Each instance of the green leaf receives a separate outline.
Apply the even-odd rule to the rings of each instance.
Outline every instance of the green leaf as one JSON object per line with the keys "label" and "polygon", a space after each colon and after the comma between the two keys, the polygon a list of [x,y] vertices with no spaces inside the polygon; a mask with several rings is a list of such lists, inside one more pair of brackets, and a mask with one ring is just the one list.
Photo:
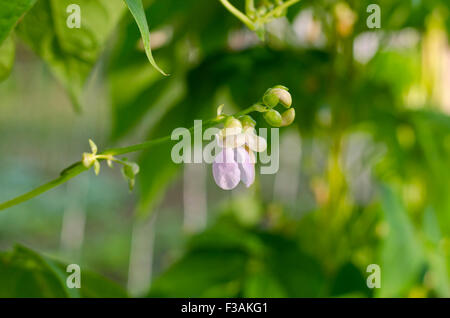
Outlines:
{"label": "green leaf", "polygon": [[124,298],[128,296],[126,292],[122,287],[98,274],[90,271],[83,271],[82,274],[81,293],[81,297],[88,298]]}
{"label": "green leaf", "polygon": [[[210,250],[196,250],[189,253],[176,263],[154,282],[149,297],[209,297],[215,294],[214,296],[228,297],[237,296],[237,291],[233,282],[242,279],[243,272],[247,258],[246,254],[238,250],[225,250],[214,249]],[[220,286],[220,294],[217,294],[216,286]]]}
{"label": "green leaf", "polygon": [[0,0],[0,44],[6,39],[21,17],[35,4],[36,0],[13,0],[15,1],[7,0]]}
{"label": "green leaf", "polygon": [[125,7],[121,1],[99,0],[95,1],[87,0],[81,0],[76,2],[80,6],[81,28],[69,28],[66,23],[70,15],[67,11],[68,6],[74,2],[70,0],[41,0],[30,11],[19,25],[17,29],[20,37],[47,63],[54,74],[67,90],[76,110],[81,109],[80,100],[83,87],[99,56],[106,41],[124,12]]}
{"label": "green leaf", "polygon": [[247,276],[245,281],[244,286],[243,294],[245,298],[269,297],[272,298],[280,298],[287,297],[286,291],[284,289],[276,279],[271,273],[265,270],[261,270],[257,272],[251,273]]}
{"label": "green leaf", "polygon": [[0,252],[0,297],[127,297],[126,293],[121,287],[97,274],[81,268],[81,288],[67,288],[66,281],[70,273],[66,272],[66,265],[60,262],[41,255],[32,250],[20,245],[16,245],[12,251],[4,252]]}
{"label": "green leaf", "polygon": [[1,45],[0,43],[0,81],[2,81],[8,77],[12,69],[14,63],[15,49],[15,45],[13,40],[12,37],[8,37]]}
{"label": "green leaf", "polygon": [[166,76],[168,75],[157,65],[153,57],[151,49],[150,38],[150,33],[143,5],[141,0],[124,0],[137,23],[139,29],[141,33],[144,46],[146,54],[152,66],[156,69],[162,74]]}
{"label": "green leaf", "polygon": [[[81,267],[81,288],[79,289],[80,297],[87,298],[123,298],[128,297],[127,293],[121,286],[116,283],[111,281],[100,275],[89,270],[85,270]],[[65,276],[70,275],[66,271],[66,264],[61,263],[57,263],[58,268],[63,271]]]}
{"label": "green leaf", "polygon": [[389,231],[382,248],[381,255],[381,287],[377,292],[379,297],[399,297],[404,296],[407,291],[419,281],[420,273],[424,266],[423,249],[415,233],[413,225],[410,220],[403,205],[390,188],[385,187],[381,189],[382,205],[385,219],[389,227]]}
{"label": "green leaf", "polygon": [[369,290],[366,283],[366,279],[359,269],[355,265],[351,263],[347,263],[338,270],[336,275],[332,284],[331,291],[331,296],[359,295],[367,297],[370,296],[370,288]]}
{"label": "green leaf", "polygon": [[[69,291],[65,286],[65,282],[61,282],[61,277],[52,265],[47,262],[46,260],[36,253],[22,246],[16,246],[13,251],[0,254],[0,297],[69,297]],[[61,270],[59,274],[63,274]]]}

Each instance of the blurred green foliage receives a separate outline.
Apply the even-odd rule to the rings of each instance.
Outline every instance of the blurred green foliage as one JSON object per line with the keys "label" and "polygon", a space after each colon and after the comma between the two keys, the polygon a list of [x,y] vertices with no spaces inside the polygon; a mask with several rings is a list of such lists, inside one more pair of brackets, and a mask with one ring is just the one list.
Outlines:
{"label": "blurred green foliage", "polygon": [[0,277],[2,284],[0,290],[0,297],[55,297],[59,298],[64,297],[126,297],[126,293],[120,287],[96,274],[83,270],[81,278],[83,282],[80,288],[68,288],[66,282],[68,275],[66,271],[66,265],[59,262],[42,256],[22,246],[18,245],[11,252],[3,252],[0,257]]}
{"label": "blurred green foliage", "polygon": [[[82,104],[84,88],[96,64],[97,85],[93,92],[107,102],[106,111],[86,127],[76,130],[99,135],[105,144],[117,144],[168,135],[175,127],[190,127],[195,119],[214,117],[216,106],[224,103],[226,113],[248,107],[269,87],[279,83],[289,87],[297,115],[293,128],[282,130],[281,140],[293,134],[301,143],[301,157],[291,172],[298,186],[293,196],[285,200],[275,188],[280,176],[260,176],[252,190],[241,189],[229,196],[218,191],[208,180],[208,228],[194,235],[183,235],[179,177],[184,169],[170,160],[170,147],[163,145],[137,156],[141,170],[136,180],[138,192],[135,197],[126,197],[126,187],[113,186],[118,179],[95,180],[86,207],[89,244],[84,248],[83,259],[89,265],[124,284],[126,280],[132,227],[157,214],[154,259],[154,281],[143,295],[151,297],[385,297],[450,297],[450,199],[448,195],[450,151],[450,107],[444,94],[449,84],[449,69],[443,61],[449,52],[450,2],[442,0],[376,1],[381,9],[381,30],[368,29],[366,22],[370,1],[305,0],[289,9],[287,16],[268,25],[266,39],[263,43],[215,0],[161,0],[143,1],[152,36],[152,50],[156,60],[172,76],[163,77],[149,65],[135,20],[126,11],[123,1],[80,1],[83,22],[80,30],[72,30],[65,27],[67,1],[40,0],[29,10],[35,1],[17,1],[17,6],[8,5],[9,19],[2,19],[4,1],[0,1],[0,79],[8,75],[14,58],[13,44],[18,42],[16,70],[2,85],[2,94],[11,94],[3,103],[20,103],[20,74],[26,74],[29,51],[20,44],[25,43],[47,66],[66,90],[75,106]],[[65,275],[61,264],[21,247],[0,257],[0,296],[108,297],[125,295],[117,286],[86,273],[86,283],[80,291],[67,290],[60,278]],[[68,204],[58,192],[4,213],[1,240],[3,247],[27,234],[6,231],[19,214],[40,215],[45,221],[24,221],[23,229],[39,232],[41,240],[57,240],[60,221],[56,215]],[[9,143],[0,141],[5,168],[1,168],[0,198],[39,182],[40,174],[33,176],[34,165],[16,173],[17,163],[4,150]],[[381,268],[381,289],[369,289],[366,284],[368,264],[379,264]],[[7,124],[15,115],[13,110],[1,122],[0,131],[5,134],[18,128]],[[81,153],[84,140],[78,136],[73,154]],[[64,127],[61,123],[59,143],[65,142]],[[107,122],[108,127],[96,132],[98,122]],[[50,117],[55,110],[49,107],[42,112]],[[59,149],[54,149],[43,158],[56,156]],[[264,120],[257,117],[258,127],[264,127]],[[281,153],[281,159],[290,157],[292,152]],[[83,107],[89,119],[91,109]],[[26,132],[19,139],[32,138]],[[244,1],[234,1],[240,9]]]}

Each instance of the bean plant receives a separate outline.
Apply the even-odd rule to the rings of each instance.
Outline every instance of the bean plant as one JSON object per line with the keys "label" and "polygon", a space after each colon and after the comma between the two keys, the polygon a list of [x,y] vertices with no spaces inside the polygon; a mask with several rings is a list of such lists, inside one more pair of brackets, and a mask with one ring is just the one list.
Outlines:
{"label": "bean plant", "polygon": [[[448,1],[251,0],[0,0],[0,225],[0,248],[9,250],[0,253],[0,297],[443,297],[450,297],[450,208],[449,189],[450,131],[448,87],[449,79],[450,6]],[[80,265],[82,275],[81,288],[69,288],[66,282],[68,264]],[[213,157],[207,164],[187,161],[210,146],[214,145]],[[176,150],[183,134],[195,136],[180,155]],[[274,159],[275,173],[264,173],[264,155]],[[197,134],[204,136],[212,130],[211,139],[200,140],[200,152],[195,146]],[[174,153],[184,161],[173,160]]]}

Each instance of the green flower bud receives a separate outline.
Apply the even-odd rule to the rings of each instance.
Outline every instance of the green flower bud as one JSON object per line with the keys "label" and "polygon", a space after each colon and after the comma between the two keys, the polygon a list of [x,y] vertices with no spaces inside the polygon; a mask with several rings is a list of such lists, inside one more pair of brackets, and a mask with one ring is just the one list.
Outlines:
{"label": "green flower bud", "polygon": [[280,116],[282,117],[282,121],[281,126],[283,127],[288,126],[292,124],[295,118],[295,109],[293,108],[291,108],[287,110]]}
{"label": "green flower bud", "polygon": [[224,127],[225,128],[242,128],[242,126],[241,121],[231,116],[230,117],[229,116],[225,122]]}
{"label": "green flower bud", "polygon": [[263,114],[264,118],[268,124],[274,127],[280,127],[282,123],[282,117],[278,111],[272,109],[265,113]]}
{"label": "green flower bud", "polygon": [[83,165],[87,168],[89,168],[93,165],[96,160],[96,156],[94,154],[88,153],[83,153],[82,157],[82,161]]}
{"label": "green flower bud", "polygon": [[280,85],[274,85],[276,86],[272,87],[273,89],[278,88],[283,89],[287,91],[289,91],[289,90],[286,86]]}
{"label": "green flower bud", "polygon": [[281,103],[284,107],[289,108],[292,104],[292,98],[286,87],[279,85],[278,85],[266,91],[266,92],[263,97],[263,101],[268,107],[272,108],[278,105],[278,103]]}
{"label": "green flower bud", "polygon": [[268,89],[270,90],[267,90],[263,97],[263,103],[267,106],[271,108],[277,106],[280,100],[277,94],[273,93],[273,89]]}
{"label": "green flower bud", "polygon": [[125,178],[126,179],[127,179],[130,191],[132,191],[134,187],[135,183],[135,177],[139,172],[139,167],[136,163],[132,162],[128,162],[128,161],[124,159],[124,164],[122,168],[122,172]]}
{"label": "green flower bud", "polygon": [[278,97],[279,101],[283,106],[287,108],[291,107],[292,103],[292,99],[291,95],[286,88],[275,88],[273,89],[272,90],[272,94],[276,95]]}
{"label": "green flower bud", "polygon": [[240,121],[241,121],[243,127],[254,127],[256,126],[256,122],[252,117],[248,115],[243,115],[245,116],[240,117]]}

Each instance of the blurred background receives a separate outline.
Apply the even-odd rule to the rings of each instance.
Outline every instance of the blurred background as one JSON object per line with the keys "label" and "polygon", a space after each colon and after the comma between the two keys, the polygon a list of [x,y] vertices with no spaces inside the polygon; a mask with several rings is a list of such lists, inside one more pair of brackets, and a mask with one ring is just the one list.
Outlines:
{"label": "blurred background", "polygon": [[[9,37],[15,44],[15,60],[11,74],[0,83],[0,201],[5,201],[57,176],[62,169],[81,158],[82,153],[89,150],[88,139],[92,138],[101,149],[125,145],[169,134],[176,127],[192,127],[194,119],[214,118],[217,106],[224,103],[227,114],[254,104],[269,87],[280,84],[290,88],[297,116],[294,125],[280,130],[280,169],[276,175],[259,175],[251,189],[241,185],[230,193],[215,186],[210,164],[174,165],[170,158],[170,144],[130,156],[141,168],[134,191],[130,193],[118,167],[110,170],[105,164],[97,178],[92,170],[30,201],[0,213],[0,296],[74,296],[62,288],[52,264],[79,264],[82,269],[82,296],[226,297],[450,297],[450,245],[450,115],[450,4],[447,0],[359,1],[305,0],[289,8],[287,16],[270,22],[264,43],[215,0],[165,0],[143,1],[151,31],[154,57],[170,77],[163,77],[150,66],[143,50],[138,27],[121,1],[61,1],[38,0]],[[72,2],[81,4],[82,29],[73,33],[59,22],[67,18],[65,8]],[[381,288],[371,289],[366,284],[368,264],[379,264],[381,271]],[[367,24],[370,3],[377,3],[381,11],[381,28],[370,29]],[[244,8],[244,1],[231,1],[239,8]],[[266,127],[257,114],[258,127]],[[85,268],[93,275],[83,277]]]}

